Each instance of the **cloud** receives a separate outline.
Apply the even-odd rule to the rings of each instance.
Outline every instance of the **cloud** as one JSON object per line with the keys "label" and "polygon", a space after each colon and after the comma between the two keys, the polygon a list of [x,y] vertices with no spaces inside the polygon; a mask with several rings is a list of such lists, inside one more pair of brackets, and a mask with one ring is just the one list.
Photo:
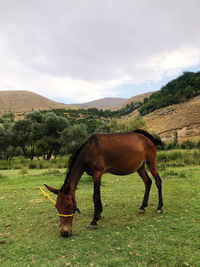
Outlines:
{"label": "cloud", "polygon": [[116,1],[110,0],[76,0],[72,1],[66,0],[42,0],[22,0],[14,1],[8,0],[1,3],[0,20],[0,90],[10,89],[31,90],[56,99],[63,99],[67,102],[79,102],[92,100],[101,97],[118,95],[116,87],[132,83],[136,86],[147,81],[162,82],[163,77],[176,75],[186,68],[200,64],[200,18],[199,14],[200,4],[199,0],[179,0],[175,1],[145,0],[120,0]]}

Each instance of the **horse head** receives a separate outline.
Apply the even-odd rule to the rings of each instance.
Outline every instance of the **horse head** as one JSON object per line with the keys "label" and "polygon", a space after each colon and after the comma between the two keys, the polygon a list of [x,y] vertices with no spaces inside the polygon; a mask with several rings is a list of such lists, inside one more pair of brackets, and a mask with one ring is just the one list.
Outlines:
{"label": "horse head", "polygon": [[75,199],[74,192],[72,192],[69,184],[64,184],[60,189],[56,189],[47,185],[45,185],[48,190],[53,193],[57,195],[57,198],[55,206],[57,208],[58,214],[60,218],[60,232],[61,236],[66,237],[67,237],[71,236],[72,232],[72,224],[75,211],[79,211],[76,207],[76,203]]}

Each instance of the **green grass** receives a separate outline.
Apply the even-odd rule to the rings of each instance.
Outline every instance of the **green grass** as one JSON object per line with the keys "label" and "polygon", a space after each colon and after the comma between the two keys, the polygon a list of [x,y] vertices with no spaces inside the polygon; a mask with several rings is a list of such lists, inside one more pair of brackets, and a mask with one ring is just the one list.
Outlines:
{"label": "green grass", "polygon": [[187,150],[175,149],[177,150],[162,151],[158,151],[158,160],[159,166],[167,167],[170,166],[177,166],[194,165],[200,165],[200,151],[199,149],[195,149]]}
{"label": "green grass", "polygon": [[82,177],[76,192],[76,197],[81,214],[77,214],[74,219],[72,236],[68,238],[62,238],[59,233],[59,218],[52,203],[46,200],[39,192],[39,187],[46,183],[52,186],[58,187],[62,185],[65,175],[66,169],[48,170],[29,169],[25,171],[17,170],[4,170],[0,172],[0,266],[124,266],[199,266],[200,244],[200,214],[199,210],[200,198],[200,171],[198,167],[188,166],[184,167],[172,167],[160,169],[160,175],[163,179],[164,213],[159,215],[155,213],[157,205],[157,188],[153,182],[149,203],[146,214],[140,216],[137,211],[141,204],[144,191],[143,181],[135,174],[121,177],[108,174],[104,175],[102,181],[102,200],[104,208],[98,230],[87,230],[93,215],[93,204],[92,200],[93,186],[90,178],[86,174]]}
{"label": "green grass", "polygon": [[21,168],[32,169],[43,169],[62,168],[66,168],[69,157],[70,156],[58,156],[49,160],[44,160],[41,158],[34,158],[34,160],[27,159],[22,156],[17,156],[19,157],[14,157],[8,161],[4,160],[0,160],[0,170],[23,169]]}
{"label": "green grass", "polygon": [[[14,157],[8,161],[4,160],[0,160],[0,170],[2,170],[23,169],[23,173],[24,172],[28,169],[53,169],[66,168],[68,164],[69,155],[65,156],[58,156],[49,160],[44,160],[41,158],[36,158],[35,156],[34,160],[27,159],[22,156]],[[188,165],[200,165],[200,150],[198,149],[185,150],[177,149],[173,149],[175,150],[163,151],[158,151],[158,162],[160,167],[165,168],[171,166],[178,167]]]}

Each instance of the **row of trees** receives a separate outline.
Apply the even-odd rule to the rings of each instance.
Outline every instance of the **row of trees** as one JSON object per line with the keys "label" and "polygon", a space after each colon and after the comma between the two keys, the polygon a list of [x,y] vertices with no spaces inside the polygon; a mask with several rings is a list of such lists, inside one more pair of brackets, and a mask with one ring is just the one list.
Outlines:
{"label": "row of trees", "polygon": [[143,103],[139,110],[140,115],[145,115],[157,109],[174,104],[181,103],[189,99],[198,95],[200,95],[200,72],[195,73],[191,72],[184,72],[181,76],[176,79],[173,80],[161,88],[161,90],[154,93],[149,97],[151,98],[145,98]]}
{"label": "row of trees", "polygon": [[78,148],[81,144],[85,142],[90,135],[95,132],[115,132],[130,131],[139,128],[144,128],[145,125],[141,117],[134,117],[124,122],[114,119],[107,121],[101,121],[93,119],[84,120],[83,118],[78,120],[71,120],[64,115],[58,115],[53,112],[44,112],[37,111],[25,114],[23,118],[15,120],[11,114],[2,116],[0,118],[0,159],[8,159],[14,156],[23,155],[24,157],[32,159],[36,156],[40,157],[41,156],[45,158],[50,159],[52,155],[56,156],[59,154],[63,155],[71,153]]}
{"label": "row of trees", "polygon": [[[72,154],[80,145],[86,141],[89,136],[95,132],[120,132],[133,131],[134,129],[141,128],[145,129],[146,127],[145,123],[141,116],[135,117],[131,117],[124,121],[114,118],[110,120],[100,122],[94,119],[89,122],[91,123],[83,123],[83,119],[76,120],[75,122],[65,116],[57,115],[53,112],[44,112],[37,111],[28,113],[22,118],[14,120],[14,116],[10,114],[0,117],[0,159],[4,159],[8,160],[14,156],[22,155],[27,158],[33,159],[35,156],[50,159],[52,156]],[[177,132],[175,133],[173,141],[169,144],[165,144],[159,149],[175,149],[180,148],[185,149],[200,148],[200,141],[196,143],[188,140],[179,145]],[[156,139],[160,137],[155,134]]]}
{"label": "row of trees", "polygon": [[82,118],[80,117],[89,118],[102,118],[100,119],[106,118],[104,119],[118,118],[129,114],[140,107],[141,107],[142,103],[143,102],[135,102],[137,103],[132,102],[128,104],[127,104],[123,107],[121,109],[113,110],[104,110],[95,108],[81,109],[68,109],[70,110],[62,109],[58,109],[52,110],[55,114],[63,116],[63,115],[67,114],[70,119],[72,120],[76,120]]}
{"label": "row of trees", "polygon": [[25,115],[24,118],[14,121],[13,117],[6,116],[0,117],[0,158],[8,159],[13,156],[22,155],[28,158],[32,159],[36,156],[42,156],[50,159],[53,154],[55,156],[59,153],[63,154],[66,153],[70,153],[79,146],[80,143],[84,141],[87,137],[88,133],[85,124],[78,124],[70,125],[70,122],[65,118],[57,115],[51,112],[51,113],[42,114],[41,112],[33,112]]}

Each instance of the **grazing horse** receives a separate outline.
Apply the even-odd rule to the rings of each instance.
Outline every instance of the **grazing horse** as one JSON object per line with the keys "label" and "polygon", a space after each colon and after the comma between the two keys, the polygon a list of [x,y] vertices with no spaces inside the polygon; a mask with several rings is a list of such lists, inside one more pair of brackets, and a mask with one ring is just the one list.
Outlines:
{"label": "grazing horse", "polygon": [[107,172],[117,175],[127,175],[137,171],[139,175],[142,179],[145,185],[145,191],[143,201],[139,211],[140,213],[144,213],[148,203],[149,194],[152,182],[145,169],[145,162],[155,180],[156,185],[158,189],[158,205],[157,212],[161,214],[163,205],[162,196],[162,182],[157,170],[157,146],[162,142],[156,139],[146,131],[138,129],[132,132],[120,133],[97,133],[91,136],[87,142],[78,149],[69,161],[69,170],[63,185],[59,190],[46,185],[47,189],[57,195],[56,207],[60,218],[60,232],[63,237],[67,237],[71,235],[72,231],[72,222],[74,213],[77,209],[76,207],[75,192],[79,181],[83,173],[85,172],[92,177],[94,185],[94,192],[93,196],[94,206],[94,217],[90,224],[94,229],[97,225],[97,221],[102,217],[100,215],[103,210],[101,201],[100,188],[102,175]]}

